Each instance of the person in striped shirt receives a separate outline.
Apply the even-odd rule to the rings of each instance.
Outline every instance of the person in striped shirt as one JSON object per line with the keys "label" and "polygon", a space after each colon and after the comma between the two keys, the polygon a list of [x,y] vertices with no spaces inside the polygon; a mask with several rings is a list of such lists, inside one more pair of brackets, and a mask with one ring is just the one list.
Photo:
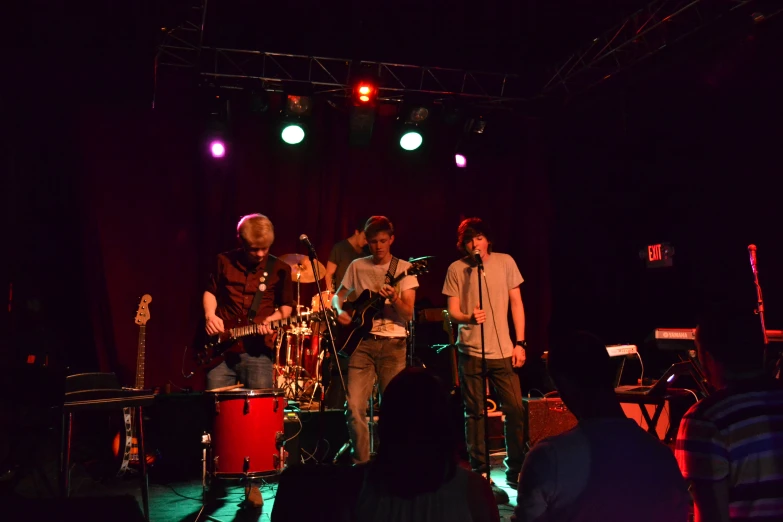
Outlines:
{"label": "person in striped shirt", "polygon": [[759,320],[752,310],[728,306],[717,306],[708,311],[696,329],[696,349],[707,378],[717,391],[691,407],[682,419],[676,443],[675,454],[683,476],[689,481],[695,509],[695,522],[716,521],[783,521],[783,386],[763,370],[763,339]]}

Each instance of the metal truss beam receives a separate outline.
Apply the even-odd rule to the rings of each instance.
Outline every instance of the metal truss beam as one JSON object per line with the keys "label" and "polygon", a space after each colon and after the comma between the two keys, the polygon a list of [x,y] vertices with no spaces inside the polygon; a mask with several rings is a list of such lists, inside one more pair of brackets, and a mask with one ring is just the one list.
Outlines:
{"label": "metal truss beam", "polygon": [[155,68],[164,67],[194,68],[198,66],[200,53],[202,48],[204,28],[207,4],[207,0],[193,0],[193,4],[189,8],[186,18],[180,25],[170,28],[161,28],[164,34],[163,41],[158,45],[155,61]]}
{"label": "metal truss beam", "polygon": [[219,79],[258,80],[273,87],[285,84],[305,84],[311,86],[314,94],[349,95],[357,73],[370,74],[379,82],[379,100],[398,100],[408,94],[419,94],[437,97],[460,97],[479,102],[500,103],[522,101],[520,80],[518,75],[382,62],[364,61],[354,61],[346,59],[287,54],[258,51],[204,47],[202,56],[209,65],[201,68],[201,76]]}
{"label": "metal truss beam", "polygon": [[156,90],[159,70],[164,67],[191,69],[211,83],[238,85],[252,81],[259,82],[267,89],[278,90],[298,84],[305,85],[316,95],[349,96],[357,74],[372,74],[379,82],[379,99],[400,101],[407,95],[423,95],[432,98],[460,98],[469,103],[511,108],[526,100],[520,76],[515,74],[462,70],[449,68],[424,66],[267,52],[258,50],[211,47],[203,46],[203,34],[206,15],[207,0],[195,0],[188,19],[175,28],[166,29],[162,43],[158,47],[155,60]]}
{"label": "metal truss beam", "polygon": [[543,94],[552,94],[558,91],[573,94],[601,83],[625,69],[647,58],[723,17],[753,2],[753,0],[655,0],[644,8],[634,13],[571,56],[557,67],[556,71],[543,88]]}

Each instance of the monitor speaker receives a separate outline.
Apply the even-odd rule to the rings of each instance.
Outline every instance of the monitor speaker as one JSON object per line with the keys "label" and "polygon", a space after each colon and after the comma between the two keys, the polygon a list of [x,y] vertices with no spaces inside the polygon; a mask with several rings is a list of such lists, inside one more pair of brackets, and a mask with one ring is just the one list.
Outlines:
{"label": "monitor speaker", "polygon": [[523,413],[525,429],[525,445],[528,450],[541,440],[564,432],[576,426],[577,420],[564,404],[560,398],[523,398]]}

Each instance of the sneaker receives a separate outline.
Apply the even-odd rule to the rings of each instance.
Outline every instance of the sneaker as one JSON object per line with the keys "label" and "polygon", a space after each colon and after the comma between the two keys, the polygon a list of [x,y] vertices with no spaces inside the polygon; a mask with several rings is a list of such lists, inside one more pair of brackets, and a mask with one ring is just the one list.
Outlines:
{"label": "sneaker", "polygon": [[246,489],[246,499],[245,501],[248,506],[254,508],[261,508],[264,502],[260,490],[257,486],[253,485]]}

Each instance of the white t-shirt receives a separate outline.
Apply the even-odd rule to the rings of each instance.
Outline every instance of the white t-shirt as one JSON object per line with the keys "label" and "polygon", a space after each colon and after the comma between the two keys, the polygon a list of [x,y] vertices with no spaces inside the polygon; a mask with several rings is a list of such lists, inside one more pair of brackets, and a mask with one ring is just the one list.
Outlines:
{"label": "white t-shirt", "polygon": [[686,483],[681,475],[672,451],[656,438],[639,427],[634,420],[621,418],[582,420],[578,426],[564,433],[544,440],[535,445],[526,457],[521,474],[514,520],[518,522],[663,522],[684,522],[688,521],[689,497]]}
{"label": "white t-shirt", "polygon": [[[342,286],[348,290],[348,295],[355,294],[350,297],[352,301],[366,290],[376,293],[380,291],[386,280],[386,275],[390,266],[390,262],[382,265],[373,264],[372,256],[355,259],[349,266],[342,281]],[[376,335],[387,337],[402,337],[407,336],[406,323],[387,298],[383,310],[373,320],[373,326],[371,332]],[[405,276],[395,285],[395,289],[400,296],[403,291],[418,288],[418,282],[416,276]],[[404,272],[412,265],[401,258],[398,262],[395,277]]]}
{"label": "white t-shirt", "polygon": [[[508,325],[509,291],[518,286],[524,281],[514,260],[511,256],[501,253],[491,253],[483,263],[485,276],[482,285],[483,309],[486,313],[486,320],[484,324],[484,338],[486,359],[498,359],[511,357],[514,345],[511,339]],[[460,298],[460,312],[470,315],[479,304],[477,268],[470,266],[464,258],[451,264],[448,269],[442,292],[446,296]],[[480,325],[470,324],[459,324],[457,346],[461,352],[476,357],[481,357],[481,332]]]}

